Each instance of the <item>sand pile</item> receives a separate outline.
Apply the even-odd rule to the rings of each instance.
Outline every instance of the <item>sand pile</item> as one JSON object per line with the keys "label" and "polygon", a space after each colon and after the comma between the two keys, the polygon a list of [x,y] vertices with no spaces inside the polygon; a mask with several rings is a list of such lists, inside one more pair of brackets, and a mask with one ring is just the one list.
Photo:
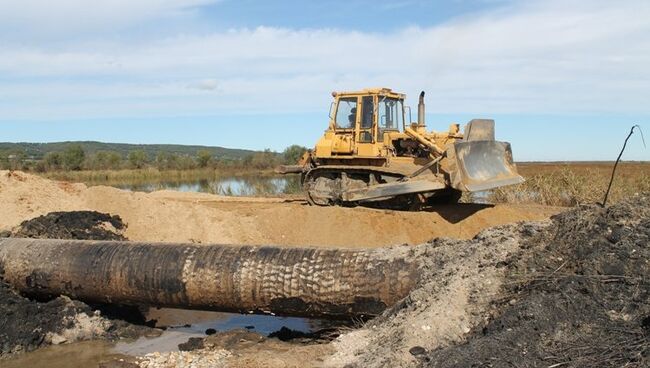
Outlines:
{"label": "sand pile", "polygon": [[595,206],[580,207],[557,216],[547,223],[533,223],[489,229],[470,241],[440,239],[412,249],[412,256],[420,258],[426,276],[420,286],[401,303],[361,329],[340,337],[336,343],[337,351],[328,361],[331,366],[367,366],[496,367],[514,366],[539,367],[647,367],[650,362],[650,214],[650,195],[635,197],[606,209]]}
{"label": "sand pile", "polygon": [[236,198],[196,193],[184,193],[165,191],[150,193],[136,193],[109,187],[87,187],[82,184],[72,184],[54,181],[19,172],[0,171],[0,231],[13,229],[23,221],[52,212],[90,210],[119,216],[128,226],[124,235],[133,241],[159,241],[294,246],[374,247],[398,244],[419,244],[439,236],[467,239],[488,227],[519,221],[544,219],[560,210],[541,206],[509,205],[490,206],[480,205],[441,206],[428,212],[403,212],[362,208],[316,207],[305,203],[274,198]]}

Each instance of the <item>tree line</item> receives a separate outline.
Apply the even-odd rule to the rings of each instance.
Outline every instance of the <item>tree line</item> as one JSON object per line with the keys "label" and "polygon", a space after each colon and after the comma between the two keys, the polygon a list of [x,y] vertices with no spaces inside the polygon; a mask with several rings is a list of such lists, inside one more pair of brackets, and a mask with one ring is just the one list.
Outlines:
{"label": "tree line", "polygon": [[7,170],[17,170],[41,172],[58,171],[107,170],[139,169],[154,168],[161,170],[221,169],[247,169],[264,170],[273,168],[281,164],[295,164],[307,150],[304,146],[294,145],[288,147],[280,153],[266,149],[262,151],[253,153],[242,158],[227,158],[215,156],[208,150],[199,150],[193,155],[161,151],[149,156],[144,150],[134,150],[124,154],[114,151],[99,151],[91,153],[86,152],[80,144],[70,144],[62,150],[47,153],[41,158],[28,157],[23,150],[17,150],[6,152],[0,152],[0,168]]}

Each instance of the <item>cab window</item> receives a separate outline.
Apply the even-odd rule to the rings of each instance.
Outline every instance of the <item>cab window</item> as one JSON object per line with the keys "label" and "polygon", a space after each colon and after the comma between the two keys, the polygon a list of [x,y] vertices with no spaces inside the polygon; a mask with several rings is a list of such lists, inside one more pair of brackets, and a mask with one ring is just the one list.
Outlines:
{"label": "cab window", "polygon": [[372,128],[373,124],[373,115],[374,111],[373,96],[364,96],[362,99],[362,111],[363,109],[361,120],[361,129],[368,129]]}
{"label": "cab window", "polygon": [[336,127],[339,129],[353,129],[355,126],[357,111],[357,97],[347,97],[345,98],[340,98],[337,109],[336,118]]}
{"label": "cab window", "polygon": [[378,116],[379,131],[380,135],[387,130],[399,131],[401,126],[403,126],[403,109],[401,100],[392,98],[380,98],[378,109],[379,118]]}

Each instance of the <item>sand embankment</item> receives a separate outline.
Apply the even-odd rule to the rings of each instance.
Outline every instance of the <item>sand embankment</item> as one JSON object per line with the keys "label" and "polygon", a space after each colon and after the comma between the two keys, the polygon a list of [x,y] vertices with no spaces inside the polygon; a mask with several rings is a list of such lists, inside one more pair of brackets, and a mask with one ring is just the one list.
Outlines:
{"label": "sand embankment", "polygon": [[440,236],[462,239],[469,239],[485,228],[520,221],[545,219],[561,209],[534,205],[504,205],[490,206],[470,204],[438,207],[425,212],[407,212],[359,208],[321,207],[309,206],[305,202],[278,198],[237,198],[198,193],[184,193],[168,191],[149,193],[131,192],[103,186],[89,187],[83,184],[74,184],[49,180],[38,176],[19,172],[0,171],[0,230],[9,230],[26,220],[55,211],[92,210],[120,216],[128,226],[125,235],[129,240],[264,245],[360,247],[373,247],[407,243],[418,244]]}

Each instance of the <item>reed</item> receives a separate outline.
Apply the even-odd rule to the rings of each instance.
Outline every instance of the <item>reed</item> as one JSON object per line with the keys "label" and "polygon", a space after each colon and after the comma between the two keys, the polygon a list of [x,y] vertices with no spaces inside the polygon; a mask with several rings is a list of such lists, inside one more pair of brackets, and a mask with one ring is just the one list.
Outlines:
{"label": "reed", "polygon": [[[526,179],[525,183],[493,190],[488,195],[488,201],[494,203],[532,203],[555,206],[572,206],[589,203],[598,203],[602,202],[611,174],[613,163],[526,163],[518,165],[518,170]],[[638,193],[650,191],[650,163],[628,163],[620,164],[610,195],[610,203],[614,203]]]}

